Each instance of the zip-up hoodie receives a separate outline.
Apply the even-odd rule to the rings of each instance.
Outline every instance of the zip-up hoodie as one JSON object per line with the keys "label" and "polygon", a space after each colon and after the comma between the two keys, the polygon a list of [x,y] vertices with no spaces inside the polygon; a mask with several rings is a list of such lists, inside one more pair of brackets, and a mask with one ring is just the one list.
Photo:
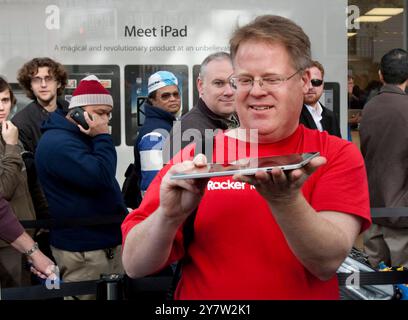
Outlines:
{"label": "zip-up hoodie", "polygon": [[[77,126],[66,119],[62,111],[56,110],[42,126],[42,137],[37,147],[35,158],[39,179],[49,204],[49,212],[51,217],[55,219],[84,218],[91,218],[95,216],[122,214],[126,212],[119,185],[115,178],[117,159],[116,151],[111,137],[108,133],[91,137],[81,132]],[[73,251],[88,251],[118,246],[121,242],[120,224],[110,224],[101,226],[57,228],[51,229],[50,240],[51,245],[62,250]]]}
{"label": "zip-up hoodie", "polygon": [[[156,175],[162,167],[162,156],[161,152],[164,142],[168,135],[162,135],[166,132],[169,133],[172,128],[173,122],[177,120],[173,114],[158,107],[152,106],[147,100],[144,104],[145,116],[145,121],[143,125],[140,129],[134,145],[135,168],[138,178],[139,176],[139,185],[142,192],[145,192]],[[149,156],[150,164],[148,168],[143,168],[141,157],[142,152]]]}

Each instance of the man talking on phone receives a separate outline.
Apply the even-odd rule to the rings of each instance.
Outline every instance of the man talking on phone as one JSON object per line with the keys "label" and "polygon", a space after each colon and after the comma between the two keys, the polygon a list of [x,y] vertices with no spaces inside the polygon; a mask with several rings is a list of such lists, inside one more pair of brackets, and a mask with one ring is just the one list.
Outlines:
{"label": "man talking on phone", "polygon": [[[71,99],[68,115],[57,109],[42,126],[43,135],[38,145],[35,159],[39,177],[49,204],[50,216],[57,221],[62,219],[89,218],[125,214],[126,210],[118,183],[115,178],[117,157],[108,125],[113,106],[112,96],[100,83],[96,76],[91,75],[81,80]],[[63,227],[52,229],[50,236],[51,249],[61,273],[62,280],[67,282],[99,279],[101,273],[118,273],[122,271],[120,249],[121,237],[119,224],[112,223],[108,225]],[[79,299],[91,299],[91,296],[80,296]]]}
{"label": "man talking on phone", "polygon": [[[250,176],[217,177],[211,180],[221,184],[230,181],[241,181],[240,188],[210,189],[205,179],[177,180],[170,178],[175,174],[205,167],[207,159],[204,155],[197,155],[193,160],[194,144],[183,149],[183,162],[170,164],[163,168],[149,187],[140,207],[128,215],[122,226],[124,239],[123,260],[125,270],[130,277],[140,277],[156,271],[169,263],[182,259],[183,263],[181,277],[175,293],[175,299],[339,299],[338,281],[335,273],[350,251],[358,234],[370,225],[370,217],[367,181],[363,159],[358,149],[351,143],[317,130],[311,130],[298,123],[304,95],[308,89],[311,54],[309,38],[299,26],[287,18],[268,15],[259,17],[234,32],[229,42],[234,69],[230,82],[236,93],[236,108],[241,127],[219,134],[215,137],[212,162],[232,162],[248,156],[243,151],[249,151],[255,143],[259,157],[319,151],[322,156],[314,158],[306,166],[285,173],[280,169],[274,169],[270,172],[260,171]],[[193,214],[193,237],[188,247],[182,241],[192,234],[182,231]]]}

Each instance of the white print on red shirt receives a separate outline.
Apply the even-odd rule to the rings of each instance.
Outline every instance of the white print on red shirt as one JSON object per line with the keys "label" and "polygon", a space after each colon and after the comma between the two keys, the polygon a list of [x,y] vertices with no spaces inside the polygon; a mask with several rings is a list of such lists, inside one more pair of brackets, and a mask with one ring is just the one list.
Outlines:
{"label": "white print on red shirt", "polygon": [[[210,180],[207,185],[207,190],[211,191],[214,190],[245,190],[246,188],[246,183],[242,182],[228,180],[226,181],[212,181]],[[255,188],[255,187],[251,185],[250,190],[256,189]]]}

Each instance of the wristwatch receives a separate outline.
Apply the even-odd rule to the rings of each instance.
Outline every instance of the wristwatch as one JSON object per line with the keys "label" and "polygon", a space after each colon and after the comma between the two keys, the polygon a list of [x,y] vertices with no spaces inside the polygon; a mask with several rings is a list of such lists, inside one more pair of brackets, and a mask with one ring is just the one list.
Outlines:
{"label": "wristwatch", "polygon": [[34,244],[29,250],[25,251],[25,255],[27,256],[31,256],[33,253],[39,249],[39,246],[37,242],[34,243]]}

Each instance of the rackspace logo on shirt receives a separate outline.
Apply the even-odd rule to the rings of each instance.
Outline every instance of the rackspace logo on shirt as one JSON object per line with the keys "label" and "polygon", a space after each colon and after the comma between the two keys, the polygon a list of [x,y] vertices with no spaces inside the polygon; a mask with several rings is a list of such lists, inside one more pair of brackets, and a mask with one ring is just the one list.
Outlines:
{"label": "rackspace logo on shirt", "polygon": [[[207,185],[207,190],[211,191],[214,190],[245,190],[246,188],[246,183],[242,182],[228,180],[226,181],[214,181],[210,180]],[[250,186],[250,190],[255,189],[255,187],[251,185]]]}

